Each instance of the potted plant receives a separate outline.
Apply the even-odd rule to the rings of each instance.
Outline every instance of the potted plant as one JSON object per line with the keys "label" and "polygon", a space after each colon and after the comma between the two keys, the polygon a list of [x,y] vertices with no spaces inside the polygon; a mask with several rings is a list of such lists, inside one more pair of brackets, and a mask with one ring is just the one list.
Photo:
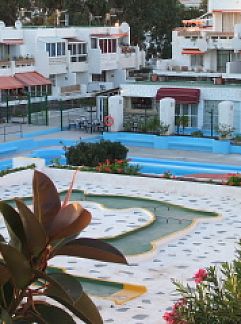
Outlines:
{"label": "potted plant", "polygon": [[235,129],[235,128],[227,124],[219,123],[217,130],[217,132],[219,135],[219,139],[223,140],[226,139],[230,139],[232,138],[232,134]]}

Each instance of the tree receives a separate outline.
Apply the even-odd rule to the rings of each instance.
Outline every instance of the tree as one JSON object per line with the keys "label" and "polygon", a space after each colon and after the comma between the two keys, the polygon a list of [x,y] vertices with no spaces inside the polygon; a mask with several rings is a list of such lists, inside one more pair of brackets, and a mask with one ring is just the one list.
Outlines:
{"label": "tree", "polygon": [[13,26],[18,16],[18,9],[22,7],[26,7],[29,3],[29,1],[27,0],[7,0],[9,1],[4,0],[0,0],[0,20],[4,21],[7,26]]}
{"label": "tree", "polygon": [[204,12],[205,14],[208,10],[208,0],[202,0],[200,7],[200,10]]}

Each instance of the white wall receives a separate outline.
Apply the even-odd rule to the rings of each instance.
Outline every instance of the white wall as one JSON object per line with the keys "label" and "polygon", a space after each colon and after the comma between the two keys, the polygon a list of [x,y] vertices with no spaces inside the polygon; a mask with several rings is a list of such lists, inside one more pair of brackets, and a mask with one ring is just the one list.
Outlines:
{"label": "white wall", "polygon": [[208,3],[208,11],[219,10],[240,10],[241,6],[241,0],[209,0]]}
{"label": "white wall", "polygon": [[112,96],[108,98],[108,113],[114,120],[114,122],[110,129],[113,132],[122,131],[123,129],[123,97],[118,95],[119,96]]}

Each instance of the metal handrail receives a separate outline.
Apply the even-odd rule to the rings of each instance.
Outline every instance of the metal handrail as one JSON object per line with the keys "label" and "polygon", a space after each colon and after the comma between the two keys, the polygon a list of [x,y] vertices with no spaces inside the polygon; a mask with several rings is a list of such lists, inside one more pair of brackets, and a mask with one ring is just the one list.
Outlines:
{"label": "metal handrail", "polygon": [[[0,136],[3,136],[3,141],[5,142],[7,138],[8,135],[19,134],[21,139],[23,136],[23,129],[22,124],[18,124],[20,125],[7,125],[7,126],[5,125],[1,127],[0,128]],[[19,126],[19,129],[15,131],[8,131],[8,128],[13,128],[11,127],[17,128],[15,127]]]}

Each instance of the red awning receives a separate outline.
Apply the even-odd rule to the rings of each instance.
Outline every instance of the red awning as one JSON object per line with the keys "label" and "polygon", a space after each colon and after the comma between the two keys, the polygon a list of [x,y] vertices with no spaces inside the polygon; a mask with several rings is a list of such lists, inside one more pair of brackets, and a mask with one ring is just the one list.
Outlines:
{"label": "red awning", "polygon": [[101,38],[120,38],[128,36],[128,33],[120,33],[118,34],[91,34],[92,37]]}
{"label": "red awning", "polygon": [[67,37],[63,39],[65,39],[69,42],[67,43],[86,43],[86,41],[78,39],[78,38],[71,37],[67,38]]}
{"label": "red awning", "polygon": [[201,51],[198,49],[183,49],[182,52],[182,54],[193,55],[201,55],[206,53],[202,51]]}
{"label": "red awning", "polygon": [[24,43],[23,40],[24,39],[2,39],[4,40],[0,40],[0,44],[9,45],[20,45]]}
{"label": "red awning", "polygon": [[23,84],[20,82],[14,77],[10,76],[5,76],[7,77],[0,77],[0,90],[8,90],[24,88]]}
{"label": "red awning", "polygon": [[46,85],[50,85],[51,83],[51,81],[42,75],[37,72],[28,72],[26,73],[19,73],[15,74],[15,78],[19,81],[25,86],[31,86]]}
{"label": "red awning", "polygon": [[160,100],[164,98],[169,97],[174,98],[178,104],[197,104],[199,103],[200,95],[200,89],[180,88],[160,88],[157,92],[156,96],[156,100]]}

